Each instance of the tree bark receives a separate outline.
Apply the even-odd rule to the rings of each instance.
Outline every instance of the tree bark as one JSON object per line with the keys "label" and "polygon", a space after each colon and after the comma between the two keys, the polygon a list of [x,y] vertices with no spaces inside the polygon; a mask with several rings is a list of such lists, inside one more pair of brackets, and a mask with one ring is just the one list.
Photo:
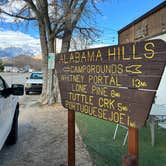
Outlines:
{"label": "tree bark", "polygon": [[70,43],[72,35],[72,30],[66,30],[64,33],[64,35],[62,41],[62,45],[61,52],[64,53],[68,52],[70,47]]}
{"label": "tree bark", "polygon": [[48,66],[48,48],[46,34],[44,22],[41,18],[38,23],[39,23],[39,28],[40,40],[42,55],[42,60],[43,58],[42,63],[43,79],[42,94],[40,99],[41,101],[41,103],[46,104],[47,104],[47,94],[48,96],[47,92],[48,86],[47,87]]}
{"label": "tree bark", "polygon": [[[48,86],[48,104],[52,104],[56,102],[57,100],[57,93],[56,95],[57,91],[57,87],[58,89],[56,82],[57,77],[56,77],[55,73],[55,69],[49,69],[48,80],[48,84],[47,82]],[[55,53],[54,44],[55,41],[56,43],[56,39],[54,42],[54,39],[50,39],[49,37],[48,45],[49,49],[48,47],[49,53]]]}

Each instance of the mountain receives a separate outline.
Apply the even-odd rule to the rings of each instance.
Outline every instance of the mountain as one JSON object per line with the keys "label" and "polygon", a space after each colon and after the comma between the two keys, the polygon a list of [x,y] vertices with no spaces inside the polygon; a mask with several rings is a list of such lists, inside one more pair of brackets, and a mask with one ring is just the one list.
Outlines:
{"label": "mountain", "polygon": [[34,53],[35,52],[31,49],[29,49],[25,47],[26,48],[16,47],[8,47],[6,48],[0,48],[0,58],[8,58],[15,57],[22,54],[29,55],[33,55]]}
{"label": "mountain", "polygon": [[21,55],[14,57],[10,58],[12,57],[8,58],[4,58],[3,61],[4,64],[14,64],[12,65],[19,67],[17,68],[22,68],[28,65],[29,66],[34,69],[36,70],[40,70],[42,67],[42,61],[41,59],[37,59],[32,56],[26,55]]}

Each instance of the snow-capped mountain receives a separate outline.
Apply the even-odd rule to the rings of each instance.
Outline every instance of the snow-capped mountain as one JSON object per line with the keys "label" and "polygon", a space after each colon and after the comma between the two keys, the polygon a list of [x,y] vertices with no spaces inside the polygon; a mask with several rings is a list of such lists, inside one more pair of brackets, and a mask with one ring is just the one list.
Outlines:
{"label": "snow-capped mountain", "polygon": [[7,57],[5,58],[14,57],[20,55],[40,55],[41,53],[40,46],[40,42],[38,38],[35,38],[27,34],[17,31],[8,31],[0,30],[0,58],[2,58]]}
{"label": "snow-capped mountain", "polygon": [[29,55],[33,55],[34,53],[34,51],[30,49],[29,50],[17,47],[10,47],[6,48],[2,48],[4,49],[0,48],[0,58],[9,58],[17,56],[22,54]]}

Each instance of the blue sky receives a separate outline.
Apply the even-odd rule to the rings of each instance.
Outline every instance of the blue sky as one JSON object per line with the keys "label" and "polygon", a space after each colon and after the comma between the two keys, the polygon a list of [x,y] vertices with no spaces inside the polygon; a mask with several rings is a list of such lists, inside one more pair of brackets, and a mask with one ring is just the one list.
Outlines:
{"label": "blue sky", "polygon": [[[96,20],[98,29],[102,30],[101,37],[95,42],[98,44],[106,44],[110,45],[117,44],[117,31],[119,30],[136,19],[150,10],[164,1],[165,0],[112,0],[106,0],[103,2],[99,2],[97,5],[100,10],[102,14],[103,15],[96,15]],[[14,23],[10,22],[11,23],[5,23],[0,22],[0,47],[1,49],[3,43],[2,43],[1,39],[2,39],[1,35],[2,33],[6,33],[6,35],[3,35],[3,39],[6,36],[8,36],[8,32],[10,31],[10,36],[13,31],[13,36],[12,41],[8,40],[9,44],[10,47],[10,42],[14,43],[14,33],[16,37],[19,41],[17,34],[18,32],[20,36],[20,39],[22,34],[25,38],[26,37],[24,41],[28,42],[28,35],[29,35],[35,39],[34,43],[36,43],[38,39],[39,34],[38,36],[37,26],[34,25],[36,24],[31,24],[31,28],[23,28],[23,22],[21,27],[20,28],[16,27]],[[39,46],[39,42],[35,45]],[[32,43],[32,39],[31,37],[31,41]],[[25,47],[25,42],[24,45]]]}
{"label": "blue sky", "polygon": [[100,3],[98,6],[99,8],[102,12],[103,16],[98,16],[97,18],[97,22],[99,25],[99,26],[103,32],[103,34],[101,37],[100,41],[104,43],[113,44],[117,44],[117,31],[119,30],[136,19],[144,14],[164,1],[165,0],[107,0],[103,3]]}

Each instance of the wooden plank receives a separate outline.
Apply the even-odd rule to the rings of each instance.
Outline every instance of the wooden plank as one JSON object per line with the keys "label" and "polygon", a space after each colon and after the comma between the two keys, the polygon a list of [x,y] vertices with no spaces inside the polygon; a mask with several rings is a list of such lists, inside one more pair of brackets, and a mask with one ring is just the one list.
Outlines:
{"label": "wooden plank", "polygon": [[79,51],[70,52],[63,54],[58,54],[56,57],[56,70],[58,74],[59,85],[62,99],[63,106],[71,110],[80,112],[102,119],[131,127],[139,128],[143,126],[148,116],[157,89],[166,63],[166,43],[160,40],[154,40],[152,41],[145,41],[137,43],[131,43],[124,45],[111,46],[107,47],[83,50]]}
{"label": "wooden plank", "polygon": [[118,63],[120,62],[112,63],[105,63],[103,62],[102,64],[98,62],[96,63],[84,64],[86,63],[78,64],[68,64],[64,65],[60,64],[57,64],[57,69],[59,74],[65,74],[63,73],[70,74],[86,74],[84,73],[91,74],[107,74],[112,75],[110,74],[117,75],[123,74],[132,75],[161,75],[165,66],[166,62],[162,61],[162,62],[153,61],[149,62],[150,61],[146,62],[145,61],[140,63],[134,62],[126,62]]}
{"label": "wooden plank", "polygon": [[68,93],[70,92],[96,96],[103,97],[109,97],[109,98],[121,100],[127,102],[131,102],[140,104],[144,104],[145,102],[149,103],[153,102],[153,97],[152,97],[155,93],[155,91],[148,91],[133,89],[117,88],[113,87],[109,87],[105,86],[103,87],[91,84],[81,84],[73,83],[69,83],[68,82],[67,87],[65,82],[60,81],[60,88],[63,89],[62,92],[62,99],[64,100],[68,98]]}
{"label": "wooden plank", "polygon": [[161,54],[165,54],[165,50],[166,44],[164,41],[160,40],[155,40],[151,41],[144,41],[136,43],[131,43],[123,45],[118,45],[105,47],[90,49],[83,50],[70,52],[61,54],[57,54],[56,62],[58,61],[62,64],[82,63],[87,62],[85,63],[94,62],[104,62],[102,61],[114,62],[118,61],[119,63],[122,61],[143,61],[148,60],[161,61],[165,61],[166,59],[164,56],[160,56]]}
{"label": "wooden plank", "polygon": [[[84,61],[80,59],[77,61],[72,60],[75,58],[71,59],[71,60],[67,58],[67,59],[63,57],[64,55],[62,54],[63,55],[59,54],[55,56],[57,56],[56,62],[55,60],[56,65],[65,66],[69,65],[70,66],[75,65],[77,66],[82,65],[93,64],[100,65],[102,61],[102,64],[122,64],[126,65],[137,64],[148,64],[149,62],[152,63],[165,63],[166,61],[166,56],[165,58],[166,51],[162,51],[164,52],[154,52],[154,57],[156,58],[149,59],[147,58],[142,60],[142,59],[123,60],[119,60],[111,61],[113,60],[108,60],[107,55],[101,55],[102,58],[100,60],[94,59],[90,61],[87,57],[87,60]],[[65,53],[65,57],[69,57],[70,59],[70,55],[71,54],[67,55]],[[129,57],[133,55],[128,55]],[[58,59],[60,58],[61,60]]]}
{"label": "wooden plank", "polygon": [[68,110],[68,166],[75,166],[75,112],[72,110]]}
{"label": "wooden plank", "polygon": [[[60,84],[63,91],[61,94],[62,98],[62,103],[65,108],[83,113],[101,119],[117,123],[128,126],[139,128],[143,126],[146,120],[151,107],[151,103],[152,103],[155,92],[151,92],[141,91],[135,90],[121,89],[110,88],[105,91],[108,92],[101,95],[93,94],[89,94],[72,91],[69,86],[65,86],[65,84]],[[111,94],[112,89],[114,92]],[[110,92],[110,96],[107,96],[109,93]],[[69,92],[68,90],[69,87]]]}
{"label": "wooden plank", "polygon": [[[75,111],[83,113],[87,115],[92,116],[96,118],[105,120],[111,122],[117,123],[130,127],[139,128],[144,126],[146,120],[151,107],[149,106],[145,106],[140,104],[132,103],[126,103],[124,102],[122,103],[118,102],[115,103],[111,106],[113,107],[117,107],[116,109],[115,109],[100,107],[96,104],[96,106],[88,105],[81,102],[75,102],[68,100],[62,100],[62,103],[65,108],[71,109]],[[119,106],[123,106],[119,108],[121,111],[118,110],[118,107],[117,105],[119,103]],[[110,100],[110,106],[112,102],[115,102],[112,100]],[[138,109],[142,109],[141,111]],[[105,99],[104,97],[103,101]]]}
{"label": "wooden plank", "polygon": [[60,82],[66,82],[66,84],[76,83],[81,84],[93,84],[98,86],[113,87],[121,88],[122,87],[138,89],[143,89],[156,90],[160,81],[161,77],[160,75],[151,76],[141,75],[137,76],[119,75],[109,75],[111,76],[104,74],[100,75],[98,74],[94,75],[85,74],[87,75],[79,74],[58,74],[58,78]]}

